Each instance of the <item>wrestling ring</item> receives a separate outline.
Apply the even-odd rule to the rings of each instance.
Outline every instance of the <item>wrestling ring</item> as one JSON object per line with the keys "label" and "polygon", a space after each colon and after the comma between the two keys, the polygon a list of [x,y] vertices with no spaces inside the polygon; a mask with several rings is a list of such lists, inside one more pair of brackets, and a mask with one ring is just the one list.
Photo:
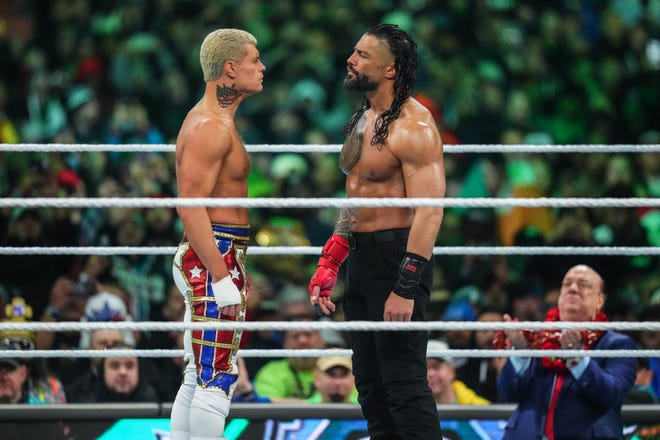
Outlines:
{"label": "wrestling ring", "polygon": [[[474,208],[547,207],[560,208],[660,208],[660,198],[474,198],[408,199],[369,198],[351,199],[327,198],[229,198],[223,199],[201,198],[194,199],[172,198],[0,198],[0,208],[20,207],[29,208],[94,208],[207,207],[290,208],[397,207],[436,206]],[[328,329],[340,331],[454,330],[545,329],[580,329],[660,332],[660,322],[547,323],[543,322],[426,322],[422,323],[338,322],[221,322],[217,323],[124,322],[0,322],[0,331],[79,331],[111,328],[134,331],[178,331],[194,329],[241,329],[248,330]],[[130,418],[168,418],[171,404],[108,404],[92,407],[78,404],[29,406],[5,405],[0,413],[0,422],[46,423],[61,419],[88,420]],[[434,248],[434,255],[599,255],[660,256],[660,247],[588,246],[441,246]],[[362,417],[358,407],[346,404],[321,404],[315,405],[234,403],[231,408],[230,418],[257,420],[306,418],[317,419],[358,419]],[[445,145],[444,154],[467,153],[660,153],[660,144],[649,145]],[[174,255],[176,247],[172,246],[122,247],[110,246],[18,247],[0,246],[0,255]],[[148,152],[174,153],[174,145],[0,144],[0,152]],[[142,349],[138,350],[33,350],[20,353],[27,358],[134,356],[158,358],[183,356],[183,350]],[[439,405],[440,420],[506,419],[515,406],[506,404],[492,404],[487,406]],[[276,350],[246,349],[238,351],[241,357],[296,357],[350,355],[350,349],[310,350]],[[340,145],[262,145],[247,145],[248,153],[339,153]],[[624,422],[628,424],[660,423],[660,405],[626,405],[623,409]],[[248,257],[256,255],[320,255],[321,246],[260,246],[251,244]],[[511,357],[510,350],[435,350],[431,354],[458,357]],[[598,357],[660,357],[660,350],[592,350],[587,354]],[[516,350],[516,356],[586,356],[583,350]],[[0,358],[10,357],[12,353],[0,351]]]}

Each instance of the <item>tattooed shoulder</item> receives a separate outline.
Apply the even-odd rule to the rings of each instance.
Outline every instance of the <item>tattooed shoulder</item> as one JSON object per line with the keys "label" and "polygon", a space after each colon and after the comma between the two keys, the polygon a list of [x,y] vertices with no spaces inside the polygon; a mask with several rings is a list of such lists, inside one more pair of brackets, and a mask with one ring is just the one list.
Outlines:
{"label": "tattooed shoulder", "polygon": [[340,168],[344,173],[348,174],[358,162],[360,158],[362,149],[364,129],[366,120],[366,116],[364,114],[348,135],[341,150],[339,162]]}

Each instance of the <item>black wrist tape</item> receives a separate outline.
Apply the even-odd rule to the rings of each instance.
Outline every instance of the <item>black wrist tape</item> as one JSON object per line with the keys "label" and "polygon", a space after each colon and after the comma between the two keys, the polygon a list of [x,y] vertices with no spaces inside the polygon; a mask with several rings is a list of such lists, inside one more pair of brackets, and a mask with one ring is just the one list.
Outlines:
{"label": "black wrist tape", "polygon": [[393,289],[394,293],[406,299],[414,299],[415,295],[415,290],[419,284],[423,274],[429,261],[423,257],[413,253],[407,252],[402,261],[399,270],[399,275]]}

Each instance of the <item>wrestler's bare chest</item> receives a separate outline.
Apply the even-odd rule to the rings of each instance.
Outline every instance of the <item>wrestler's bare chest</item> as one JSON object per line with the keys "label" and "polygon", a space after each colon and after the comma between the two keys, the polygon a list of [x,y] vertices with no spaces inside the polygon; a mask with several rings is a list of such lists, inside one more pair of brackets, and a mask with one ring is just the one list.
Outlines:
{"label": "wrestler's bare chest", "polygon": [[348,180],[369,181],[377,182],[387,180],[400,175],[400,163],[391,153],[387,143],[380,145],[372,145],[371,140],[374,134],[373,122],[363,115],[354,128],[348,135],[343,145],[340,156],[340,167],[344,173],[348,175]]}
{"label": "wrestler's bare chest", "polygon": [[223,172],[232,178],[242,180],[247,178],[250,171],[251,161],[249,154],[247,152],[245,147],[239,137],[232,144],[232,146],[223,163]]}

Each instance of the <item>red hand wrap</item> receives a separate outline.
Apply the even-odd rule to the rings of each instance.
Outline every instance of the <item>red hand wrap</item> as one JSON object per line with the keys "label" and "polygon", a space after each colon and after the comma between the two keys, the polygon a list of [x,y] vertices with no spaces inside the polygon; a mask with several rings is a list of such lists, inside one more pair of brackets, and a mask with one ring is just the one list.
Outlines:
{"label": "red hand wrap", "polygon": [[312,277],[308,287],[309,292],[311,297],[315,286],[319,286],[320,290],[319,297],[330,297],[332,290],[336,283],[339,268],[348,256],[350,249],[348,240],[334,233],[323,247],[321,256],[318,263],[318,269]]}

